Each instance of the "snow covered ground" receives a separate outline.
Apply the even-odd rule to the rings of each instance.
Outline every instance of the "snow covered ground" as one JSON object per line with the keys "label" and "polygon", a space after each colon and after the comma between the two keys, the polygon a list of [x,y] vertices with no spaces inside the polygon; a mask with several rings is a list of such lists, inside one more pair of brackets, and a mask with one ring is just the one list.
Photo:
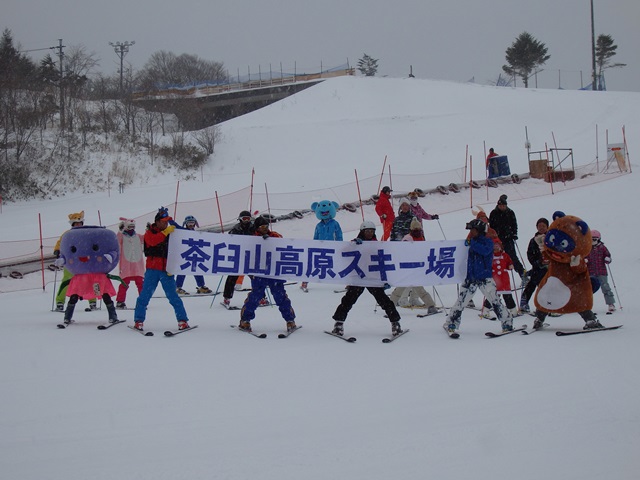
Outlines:
{"label": "snow covered ground", "polygon": [[[549,331],[490,340],[483,335],[500,327],[469,309],[463,313],[460,341],[449,340],[442,331],[443,314],[419,319],[420,310],[401,309],[403,327],[412,331],[388,346],[380,342],[390,331],[388,321],[365,292],[346,322],[346,333],[359,339],[354,345],[324,335],[340,297],[329,285],[310,285],[310,293],[287,287],[302,329],[286,340],[276,338],[285,325],[276,308],[259,308],[253,329],[269,334],[262,341],[228,327],[238,322],[239,313],[225,310],[209,296],[184,300],[194,331],[169,339],[161,335],[176,324],[166,299],[152,299],[146,326],[157,334],[147,339],[119,325],[101,333],[95,327],[106,321],[106,311],[76,313],[76,324],[64,331],[54,328],[63,316],[51,312],[54,273],[46,271],[44,292],[40,273],[21,280],[0,278],[0,300],[3,312],[0,354],[2,393],[0,416],[0,464],[4,479],[329,479],[439,478],[444,479],[636,479],[640,468],[640,393],[636,283],[639,191],[634,175],[598,175],[550,193],[549,185],[536,179],[479,192],[473,203],[492,209],[500,193],[507,193],[520,224],[519,250],[524,253],[537,219],[559,210],[579,216],[600,231],[613,256],[612,270],[621,309],[607,316],[601,292],[595,294],[594,309],[606,325],[625,324],[621,330],[561,338],[553,330],[582,327],[578,314],[551,319]],[[632,162],[640,148],[640,94],[515,90],[436,82],[383,79],[336,79],[222,126],[224,139],[206,172],[208,180],[181,187],[186,200],[210,197],[213,189],[225,193],[244,186],[254,165],[259,181],[275,193],[325,188],[352,181],[354,167],[363,177],[379,174],[385,154],[398,177],[441,172],[463,166],[466,143],[475,159],[483,158],[482,140],[509,156],[513,173],[526,172],[525,125],[535,150],[552,141],[551,130],[562,147],[572,147],[580,165],[596,159],[595,124],[617,141],[625,124]],[[35,219],[41,212],[50,235],[66,229],[65,214],[85,208],[91,224],[99,207],[104,223],[114,223],[120,215],[139,216],[173,200],[175,185],[168,180],[160,185],[128,188],[124,195],[97,195],[2,206],[0,241],[37,238]],[[426,222],[427,238],[463,238],[465,222],[471,218],[468,193],[422,198],[426,211],[443,214],[438,222]],[[311,238],[316,220],[307,218],[275,223],[274,229],[289,237]],[[361,214],[339,213],[346,239],[354,236]],[[456,287],[439,287],[437,302],[449,307],[455,299]],[[604,139],[599,140],[600,167],[605,162]],[[209,277],[208,285],[215,289],[221,278]],[[532,322],[529,316],[516,318],[516,325]],[[237,292],[232,302],[239,306],[244,296]],[[136,295],[132,290],[126,302],[133,305]],[[376,220],[370,205],[364,216]],[[195,282],[187,278],[186,289],[195,289]],[[131,322],[131,311],[119,315]]]}

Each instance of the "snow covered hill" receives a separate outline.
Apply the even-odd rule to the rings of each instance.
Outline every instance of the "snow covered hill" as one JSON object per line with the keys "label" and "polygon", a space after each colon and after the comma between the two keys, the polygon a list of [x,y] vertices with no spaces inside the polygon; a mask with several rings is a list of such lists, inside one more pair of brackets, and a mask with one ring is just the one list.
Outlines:
{"label": "snow covered hill", "polygon": [[[636,283],[640,259],[634,240],[640,235],[636,211],[640,195],[635,175],[597,175],[551,192],[549,185],[537,179],[480,192],[473,200],[465,193],[423,198],[424,209],[442,214],[440,220],[425,223],[428,239],[463,238],[472,202],[490,210],[503,190],[519,219],[519,247],[523,254],[537,219],[559,210],[579,216],[600,231],[613,256],[612,271],[619,311],[607,316],[601,292],[596,293],[594,309],[606,325],[625,324],[621,330],[560,338],[553,331],[583,326],[578,314],[552,319],[549,331],[488,340],[483,333],[500,327],[470,310],[463,312],[460,340],[451,340],[442,332],[443,314],[418,319],[416,310],[401,309],[402,325],[412,331],[389,346],[380,342],[390,332],[389,323],[366,292],[348,316],[345,332],[359,339],[352,345],[324,334],[341,297],[329,286],[311,284],[309,293],[287,287],[302,329],[287,339],[276,338],[285,325],[276,308],[259,308],[253,327],[269,336],[260,340],[228,327],[238,322],[239,312],[227,311],[209,296],[184,300],[191,323],[199,328],[172,339],[160,334],[176,325],[170,305],[162,297],[151,300],[146,327],[157,335],[148,339],[120,325],[103,332],[95,328],[106,320],[106,311],[76,313],[76,323],[64,331],[55,328],[62,315],[51,312],[54,272],[45,272],[45,289],[38,273],[19,281],[26,287],[0,296],[3,314],[0,350],[2,405],[0,416],[0,464],[6,479],[279,479],[524,479],[636,479],[640,464],[635,450],[640,442],[640,393]],[[421,174],[439,179],[436,173],[463,167],[467,143],[477,171],[482,170],[483,142],[510,157],[513,172],[526,172],[525,125],[534,150],[551,143],[573,148],[581,166],[596,160],[595,124],[599,125],[599,168],[605,162],[604,131],[616,142],[625,124],[632,162],[640,146],[640,94],[515,90],[414,80],[375,79],[336,79],[222,126],[224,140],[200,181],[181,185],[182,202],[211,197],[213,191],[227,193],[247,185],[252,167],[256,167],[256,187],[279,193],[324,189],[352,182],[355,168],[362,177],[379,176],[385,154],[403,189]],[[175,184],[168,179],[164,184],[126,189],[125,194],[78,197],[2,206],[0,241],[36,238],[38,213],[50,235],[66,229],[66,214],[84,208],[90,221],[111,224],[121,215],[139,216],[175,200]],[[316,220],[307,218],[276,223],[273,228],[287,236],[311,238]],[[339,218],[348,239],[354,234],[361,216],[344,212]],[[456,287],[438,287],[436,301],[448,307],[455,301]],[[0,278],[2,292],[19,280]],[[219,286],[220,277],[207,277],[212,290]],[[515,324],[531,323],[532,317],[518,317]],[[244,295],[237,292],[232,302],[240,306]],[[131,325],[132,311],[119,313]],[[188,277],[184,288],[194,290],[195,282]],[[127,303],[135,304],[136,293],[130,290]],[[370,205],[364,217],[377,220]]]}

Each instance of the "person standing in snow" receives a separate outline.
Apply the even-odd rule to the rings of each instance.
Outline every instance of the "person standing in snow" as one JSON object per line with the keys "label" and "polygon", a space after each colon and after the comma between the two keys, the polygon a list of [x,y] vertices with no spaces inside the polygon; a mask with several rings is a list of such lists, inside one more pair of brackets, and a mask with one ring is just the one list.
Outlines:
{"label": "person standing in snow", "polygon": [[[516,304],[513,298],[510,274],[514,267],[511,259],[502,248],[502,244],[499,239],[495,239],[493,245],[494,252],[492,266],[492,276],[495,283],[497,293],[503,297],[505,305],[512,316],[517,316]],[[484,304],[485,309],[491,310],[492,306],[486,298]],[[483,315],[486,319],[488,312]]]}
{"label": "person standing in snow", "polygon": [[[201,294],[209,294],[213,293],[205,284],[204,276],[200,275],[194,275],[197,287],[196,293]],[[185,229],[194,231],[196,227],[199,227],[197,220],[194,216],[190,215],[185,217],[182,226]],[[185,279],[185,275],[176,275],[176,283],[177,293],[180,295],[189,295],[189,293],[182,288],[184,284]]]}
{"label": "person standing in snow", "polygon": [[[228,233],[231,235],[254,235],[254,227],[251,212],[244,210],[238,214],[238,222]],[[222,303],[225,308],[230,308],[230,302],[233,297],[236,285],[242,276],[230,275],[226,278],[223,294],[223,301]]]}
{"label": "person standing in snow", "polygon": [[[427,308],[427,314],[434,314],[439,312],[431,295],[421,286],[415,286],[413,287],[396,287],[391,294],[390,298],[394,305],[399,305],[400,301],[404,294],[408,292],[409,301],[409,305],[423,307]],[[410,232],[401,240],[406,242],[425,241],[424,233],[420,223],[415,217],[410,224]],[[421,304],[418,299],[423,300]]]}
{"label": "person standing in snow", "polygon": [[[64,304],[66,296],[68,285],[73,275],[65,266],[63,272],[63,277],[56,298],[56,311],[63,312],[65,311]],[[84,211],[77,213],[72,213],[68,215],[69,223],[72,229],[75,228],[84,226]],[[63,236],[68,230],[67,230],[59,238],[54,247],[53,253],[56,257],[56,259],[60,259],[60,248]],[[89,307],[92,311],[97,309],[97,303],[95,298],[91,298],[89,301]]]}
{"label": "person standing in snow", "polygon": [[493,241],[486,236],[487,225],[481,220],[475,219],[466,224],[466,229],[470,231],[469,238],[465,243],[469,248],[466,277],[461,286],[457,301],[451,309],[447,320],[443,325],[449,334],[455,333],[459,328],[461,321],[461,314],[470,299],[478,288],[489,302],[501,323],[503,332],[513,330],[512,318],[505,310],[497,293],[496,286],[492,274],[493,250]]}
{"label": "person standing in snow", "polygon": [[544,247],[544,239],[549,227],[549,220],[543,217],[536,221],[536,234],[530,239],[527,250],[527,257],[532,267],[528,274],[528,281],[522,293],[520,304],[520,311],[527,313],[530,312],[529,301],[540,282],[547,272],[549,262],[542,254]]}
{"label": "person standing in snow", "polygon": [[[284,286],[285,280],[274,279],[270,278],[255,276],[251,276],[251,281],[252,289],[249,293],[240,312],[240,322],[238,328],[243,331],[252,332],[251,322],[255,317],[255,311],[261,304],[264,299],[266,288],[269,288],[283,318],[286,322],[287,331],[290,332],[297,328],[295,321],[296,316],[291,303]],[[269,220],[260,215],[254,222],[255,231],[253,235],[260,236],[266,241],[270,238],[282,238],[282,235],[269,229]]]}
{"label": "person standing in snow", "polygon": [[411,211],[409,202],[403,201],[400,205],[398,213],[393,222],[390,237],[390,241],[402,241],[405,236],[409,233],[411,229],[410,225],[414,217]]}
{"label": "person standing in snow", "polygon": [[144,241],[143,236],[135,231],[136,225],[134,220],[120,217],[119,230],[116,235],[120,251],[120,256],[119,271],[122,282],[119,286],[116,298],[116,309],[127,309],[125,304],[127,292],[131,282],[135,283],[139,295],[142,290],[145,269],[144,264]]}
{"label": "person standing in snow", "polygon": [[516,216],[513,210],[508,207],[507,200],[507,195],[503,194],[500,197],[494,210],[490,213],[489,220],[490,225],[496,232],[503,245],[504,251],[511,257],[516,271],[524,281],[524,268],[517,255],[515,243],[518,238],[518,228]]}
{"label": "person standing in snow", "polygon": [[381,191],[378,199],[376,203],[375,210],[379,217],[383,227],[382,241],[388,240],[391,234],[391,230],[395,219],[395,214],[391,202],[391,195],[392,189],[388,186],[384,186]]}
{"label": "person standing in snow", "polygon": [[438,220],[440,215],[434,214],[430,214],[425,211],[418,201],[419,194],[416,189],[408,194],[411,212],[413,216],[417,218],[421,225],[423,220]]}
{"label": "person standing in snow", "polygon": [[143,283],[143,288],[137,300],[134,315],[134,329],[142,331],[146,317],[147,306],[159,283],[161,284],[166,296],[173,308],[180,330],[189,328],[187,314],[182,300],[177,292],[175,277],[166,272],[168,252],[169,236],[176,228],[176,224],[169,215],[166,207],[161,207],[155,216],[154,223],[149,225],[144,237],[144,252],[146,256],[146,270]]}
{"label": "person standing in snow", "polygon": [[615,297],[608,281],[608,275],[607,266],[612,261],[610,252],[601,239],[601,233],[597,230],[591,230],[592,238],[592,250],[585,259],[591,277],[596,277],[599,283],[603,293],[605,301],[608,307],[608,312],[611,313],[616,310],[615,303]]}
{"label": "person standing in snow", "polygon": [[[344,324],[351,309],[366,288],[369,292],[383,309],[387,315],[391,324],[392,336],[400,335],[403,331],[400,324],[400,316],[394,304],[386,294],[384,287],[365,287],[348,285],[346,291],[332,318],[336,321],[332,333],[336,335],[343,336],[344,332]],[[376,228],[372,221],[364,221],[360,226],[359,235],[352,241],[360,246],[363,242],[372,241],[377,241],[375,233]]]}

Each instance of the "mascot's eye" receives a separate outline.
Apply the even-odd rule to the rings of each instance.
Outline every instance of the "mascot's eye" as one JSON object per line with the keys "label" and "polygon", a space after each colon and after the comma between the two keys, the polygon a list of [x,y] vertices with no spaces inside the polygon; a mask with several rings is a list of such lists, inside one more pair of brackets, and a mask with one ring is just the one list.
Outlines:
{"label": "mascot's eye", "polygon": [[92,246],[92,250],[95,251],[99,251],[99,245],[97,244],[93,244]]}
{"label": "mascot's eye", "polygon": [[560,242],[559,246],[562,250],[566,250],[569,246],[569,241],[565,239],[561,242]]}
{"label": "mascot's eye", "polygon": [[76,253],[77,252],[77,248],[75,246],[71,246],[70,249],[70,250],[72,253]]}

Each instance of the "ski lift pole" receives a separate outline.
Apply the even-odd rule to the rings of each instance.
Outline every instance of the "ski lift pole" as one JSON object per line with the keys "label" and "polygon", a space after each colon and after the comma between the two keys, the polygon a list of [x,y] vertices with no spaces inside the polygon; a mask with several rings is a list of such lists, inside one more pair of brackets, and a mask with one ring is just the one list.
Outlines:
{"label": "ski lift pole", "polygon": [[379,193],[382,183],[384,173],[386,165],[387,159],[387,155],[385,155],[385,156],[381,173],[379,183],[378,189],[377,189],[376,193]]}
{"label": "ski lift pole", "polygon": [[218,193],[219,192],[215,191],[215,195],[218,213],[220,226],[221,228],[221,233],[224,233],[224,227],[221,215],[220,203],[219,200]]}
{"label": "ski lift pole", "polygon": [[446,236],[438,218],[436,221],[437,221],[440,229],[443,236],[444,240],[447,240]]}

